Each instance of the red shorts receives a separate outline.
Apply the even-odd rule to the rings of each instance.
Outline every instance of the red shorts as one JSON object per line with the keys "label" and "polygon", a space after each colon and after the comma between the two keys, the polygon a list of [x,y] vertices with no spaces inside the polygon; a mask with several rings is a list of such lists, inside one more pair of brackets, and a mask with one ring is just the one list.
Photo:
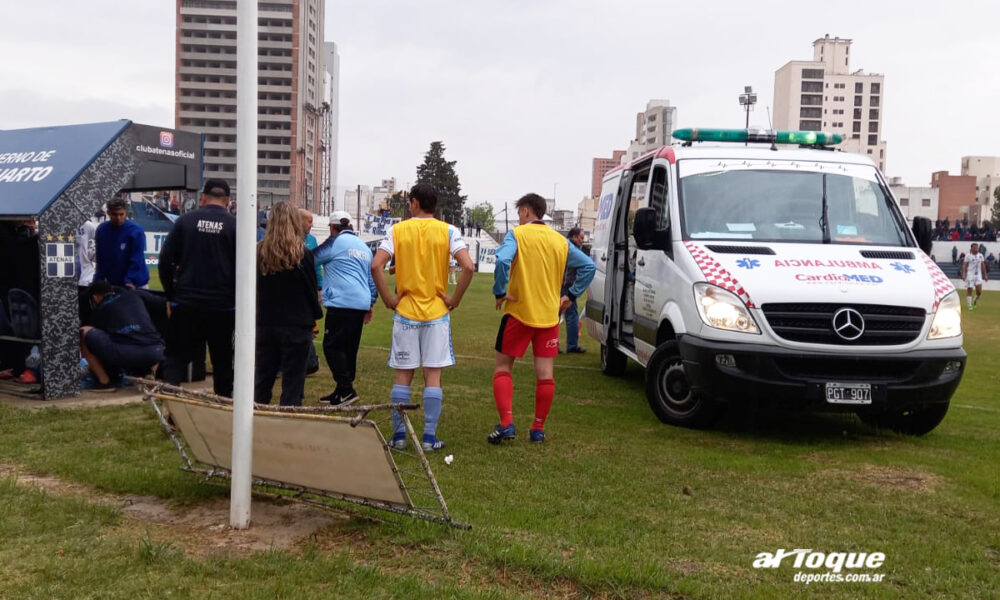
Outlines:
{"label": "red shorts", "polygon": [[555,357],[558,352],[559,330],[558,324],[550,327],[541,328],[528,326],[509,314],[505,314],[502,318],[497,336],[495,349],[502,354],[519,358],[523,356],[530,342],[535,357]]}

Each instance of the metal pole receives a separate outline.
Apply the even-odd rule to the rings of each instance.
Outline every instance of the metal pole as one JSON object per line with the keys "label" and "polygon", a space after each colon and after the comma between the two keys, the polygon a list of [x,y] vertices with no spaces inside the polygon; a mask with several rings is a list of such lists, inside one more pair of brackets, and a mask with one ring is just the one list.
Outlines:
{"label": "metal pole", "polygon": [[359,235],[361,231],[361,218],[360,220],[361,212],[361,188],[360,183],[357,187],[357,207],[356,224],[358,228]]}
{"label": "metal pole", "polygon": [[256,0],[237,0],[237,187],[241,194],[237,227],[236,298],[233,410],[232,469],[230,524],[234,529],[246,529],[250,526],[251,503],[256,305],[256,266],[255,247],[256,237],[257,191],[258,35],[258,6]]}

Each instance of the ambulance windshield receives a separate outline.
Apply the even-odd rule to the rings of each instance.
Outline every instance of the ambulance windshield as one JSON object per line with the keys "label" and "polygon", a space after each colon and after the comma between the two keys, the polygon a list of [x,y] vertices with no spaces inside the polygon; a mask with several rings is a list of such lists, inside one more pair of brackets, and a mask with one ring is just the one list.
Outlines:
{"label": "ambulance windshield", "polygon": [[730,165],[714,161],[696,159],[680,161],[680,189],[679,198],[684,239],[698,240],[721,239],[899,246],[909,246],[904,223],[878,181],[874,167],[864,165],[816,164],[807,166],[784,161],[770,161],[756,165],[746,162]]}

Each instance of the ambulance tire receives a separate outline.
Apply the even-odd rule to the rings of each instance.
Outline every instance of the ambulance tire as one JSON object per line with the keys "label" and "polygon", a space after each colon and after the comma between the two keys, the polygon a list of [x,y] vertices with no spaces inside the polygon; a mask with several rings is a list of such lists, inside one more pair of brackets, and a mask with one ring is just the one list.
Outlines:
{"label": "ambulance tire", "polygon": [[722,404],[713,399],[697,393],[690,387],[676,341],[668,341],[659,346],[651,357],[646,369],[646,392],[648,401],[653,412],[663,423],[692,428],[703,428],[711,426],[722,413]]}
{"label": "ambulance tire", "polygon": [[888,429],[904,435],[922,436],[930,432],[940,424],[946,415],[950,403],[923,405],[922,407],[878,413],[873,413],[862,411],[858,411],[857,415],[862,422],[876,429]]}
{"label": "ambulance tire", "polygon": [[602,373],[609,376],[620,376],[624,374],[627,362],[627,357],[615,348],[602,344],[600,353]]}

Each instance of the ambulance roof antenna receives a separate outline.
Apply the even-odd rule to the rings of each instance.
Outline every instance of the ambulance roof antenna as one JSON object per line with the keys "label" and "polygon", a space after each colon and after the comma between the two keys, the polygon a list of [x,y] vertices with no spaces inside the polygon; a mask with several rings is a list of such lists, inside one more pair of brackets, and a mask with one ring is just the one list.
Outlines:
{"label": "ambulance roof antenna", "polygon": [[[772,121],[771,120],[770,107],[766,105],[766,109],[768,117],[769,125],[769,129],[774,130]],[[777,151],[776,142],[772,141],[771,151]]]}

